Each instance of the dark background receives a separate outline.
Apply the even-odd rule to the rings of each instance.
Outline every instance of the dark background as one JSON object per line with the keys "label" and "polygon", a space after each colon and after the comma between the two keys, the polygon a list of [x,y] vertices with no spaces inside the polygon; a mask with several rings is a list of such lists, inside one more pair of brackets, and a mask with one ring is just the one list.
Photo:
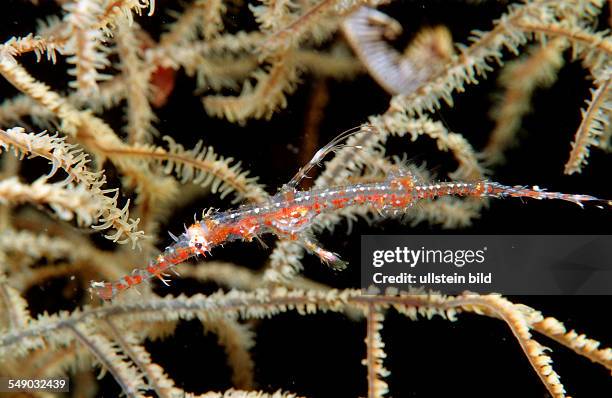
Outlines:
{"label": "dark background", "polygon": [[[411,321],[390,311],[382,333],[388,356],[384,366],[393,372],[387,379],[393,397],[492,396],[544,397],[548,395],[508,328],[501,321],[463,314],[455,324],[440,319]],[[272,121],[251,121],[244,128],[207,117],[199,98],[193,95],[194,80],[180,71],[169,104],[158,111],[160,133],[171,135],[188,148],[202,138],[222,155],[237,158],[273,192],[291,177],[303,162],[305,112],[316,84],[327,84],[330,98],[317,140],[319,148],[343,130],[364,122],[367,116],[385,111],[390,98],[367,75],[350,82],[320,81],[306,74],[297,92],[289,97],[289,107],[275,115]],[[280,388],[311,397],[353,397],[366,395],[366,370],[360,360],[365,357],[365,324],[332,314],[303,317],[291,313],[252,323],[257,334],[254,352],[256,387],[271,392]],[[580,119],[580,111],[592,85],[580,62],[573,62],[568,61],[553,88],[535,91],[532,113],[525,118],[518,146],[507,152],[508,162],[494,170],[492,179],[505,184],[539,185],[552,190],[588,194],[612,199],[609,173],[612,158],[596,148],[590,155],[589,164],[581,175],[565,176],[561,173]],[[458,232],[480,234],[609,234],[612,212],[588,206],[584,209],[566,202],[502,200],[492,202],[473,226]],[[225,390],[231,386],[229,369],[215,335],[203,335],[199,322],[180,322],[175,335],[164,341],[146,343],[154,359],[187,391]],[[471,29],[487,30],[507,6],[498,2],[424,1],[400,1],[383,8],[401,22],[406,31],[397,44],[401,49],[421,27],[443,24],[449,27],[456,42],[466,43]],[[359,286],[359,236],[365,233],[406,233],[417,234],[458,233],[423,224],[413,228],[391,220],[370,226],[359,221],[348,235],[344,224],[337,227],[335,233],[319,236],[324,246],[340,254],[352,264],[346,272],[334,273],[309,256],[304,259],[305,275],[339,288]],[[612,343],[609,316],[612,296],[555,297],[523,296],[508,298],[533,307],[606,344]],[[463,134],[477,150],[483,147],[494,124],[487,115],[496,89],[496,71],[486,80],[455,97],[455,108],[444,107],[432,117],[445,123],[451,131]],[[608,396],[612,391],[612,382],[608,371],[542,337],[538,340],[553,349],[554,366],[570,395],[581,397]],[[35,20],[59,9],[49,0],[37,8],[25,1],[4,1],[0,18],[0,40],[34,31]],[[405,152],[418,163],[423,161],[442,178],[457,166],[449,155],[438,153],[430,139],[421,139],[414,144],[390,139],[393,154]],[[229,260],[254,269],[261,268],[270,251],[255,244],[235,243],[213,253],[216,259]],[[66,281],[50,281],[46,286],[34,288],[28,295],[32,313],[74,308],[75,304],[49,299]],[[66,88],[65,63],[51,69],[46,62],[36,65],[30,55],[22,60],[34,75],[62,92]],[[175,213],[161,230],[181,231],[184,220],[190,221],[195,210],[211,206],[227,209],[230,203],[209,196]],[[155,17],[138,19],[156,38],[162,25],[172,20],[164,11],[181,8],[173,1],[159,1]],[[211,292],[219,287],[186,280],[175,280],[170,289],[158,286],[160,294]],[[225,21],[230,31],[255,28],[245,7],[232,7]],[[115,396],[120,393],[109,374],[101,380],[100,396]],[[104,116],[119,131],[123,123],[121,108]],[[12,97],[16,90],[0,80],[0,97]],[[266,236],[266,242],[273,245],[274,239]]]}

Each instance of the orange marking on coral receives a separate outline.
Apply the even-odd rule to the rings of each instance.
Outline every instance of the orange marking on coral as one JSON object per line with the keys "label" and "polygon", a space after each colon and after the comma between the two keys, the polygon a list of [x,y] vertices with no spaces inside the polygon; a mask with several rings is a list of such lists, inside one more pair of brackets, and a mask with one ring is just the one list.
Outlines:
{"label": "orange marking on coral", "polygon": [[157,108],[164,106],[173,90],[175,85],[175,71],[171,68],[167,68],[159,66],[155,70],[151,75],[150,80],[152,87],[152,97],[151,104]]}

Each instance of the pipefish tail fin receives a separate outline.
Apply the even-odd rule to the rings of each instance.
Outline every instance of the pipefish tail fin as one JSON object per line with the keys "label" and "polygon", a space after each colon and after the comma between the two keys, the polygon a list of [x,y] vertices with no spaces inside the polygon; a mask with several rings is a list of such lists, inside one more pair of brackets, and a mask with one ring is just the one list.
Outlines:
{"label": "pipefish tail fin", "polygon": [[507,186],[497,183],[487,183],[490,187],[490,196],[501,197],[507,197],[530,198],[540,200],[561,200],[573,203],[583,208],[587,203],[592,204],[596,207],[603,209],[608,208],[612,208],[612,200],[608,200],[589,195],[579,194],[572,194],[557,192],[550,192],[538,186],[526,187],[528,186]]}

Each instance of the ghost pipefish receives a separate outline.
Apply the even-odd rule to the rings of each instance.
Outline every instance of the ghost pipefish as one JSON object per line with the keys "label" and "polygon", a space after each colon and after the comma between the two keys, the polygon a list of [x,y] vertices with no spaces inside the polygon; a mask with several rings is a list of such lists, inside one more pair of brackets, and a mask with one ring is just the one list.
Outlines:
{"label": "ghost pipefish", "polygon": [[328,154],[344,146],[342,141],[361,130],[353,129],[342,134],[317,152],[311,161],[306,165],[275,195],[263,203],[243,205],[237,209],[220,212],[206,211],[200,221],[196,221],[178,237],[170,233],[175,242],[168,247],[144,268],[137,268],[131,273],[114,282],[90,282],[90,292],[105,300],[110,300],[123,291],[155,276],[168,286],[167,271],[193,257],[200,255],[206,256],[213,248],[235,240],[251,241],[269,233],[281,238],[288,238],[296,241],[327,264],[341,269],[345,264],[338,255],[319,246],[306,232],[318,215],[353,206],[368,206],[383,213],[403,212],[420,201],[450,196],[460,197],[503,198],[507,197],[564,200],[583,206],[585,202],[598,202],[609,206],[610,202],[587,195],[548,192],[536,186],[508,186],[486,180],[470,182],[421,182],[410,173],[401,169],[378,182],[360,183],[298,191],[297,187],[306,174]]}

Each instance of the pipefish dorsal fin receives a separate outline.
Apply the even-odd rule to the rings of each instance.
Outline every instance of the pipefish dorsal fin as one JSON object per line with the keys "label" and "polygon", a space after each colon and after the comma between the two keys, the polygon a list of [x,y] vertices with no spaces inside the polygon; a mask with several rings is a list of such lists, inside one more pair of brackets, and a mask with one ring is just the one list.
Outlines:
{"label": "pipefish dorsal fin", "polygon": [[[308,173],[314,168],[321,165],[321,161],[329,154],[348,146],[345,142],[349,138],[361,132],[374,132],[376,131],[375,127],[370,124],[364,124],[359,126],[348,129],[337,136],[325,146],[321,148],[315,153],[310,161],[298,170],[298,171],[290,181],[282,186],[280,190],[281,192],[294,191],[298,190],[299,185],[303,179],[308,178]],[[357,145],[356,149],[361,149]]]}

